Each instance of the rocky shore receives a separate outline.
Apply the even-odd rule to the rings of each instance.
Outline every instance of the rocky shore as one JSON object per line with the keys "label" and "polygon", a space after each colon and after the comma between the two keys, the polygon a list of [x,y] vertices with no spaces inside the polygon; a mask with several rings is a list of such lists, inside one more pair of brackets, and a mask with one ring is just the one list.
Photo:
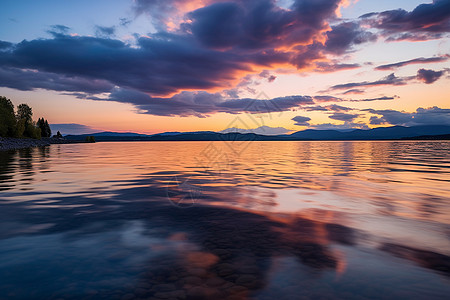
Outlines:
{"label": "rocky shore", "polygon": [[39,140],[35,139],[23,138],[4,138],[0,137],[0,151],[14,150],[19,149],[32,147],[36,147],[47,146],[51,144],[64,144],[77,143],[81,143],[81,141],[73,141],[62,138],[43,138]]}

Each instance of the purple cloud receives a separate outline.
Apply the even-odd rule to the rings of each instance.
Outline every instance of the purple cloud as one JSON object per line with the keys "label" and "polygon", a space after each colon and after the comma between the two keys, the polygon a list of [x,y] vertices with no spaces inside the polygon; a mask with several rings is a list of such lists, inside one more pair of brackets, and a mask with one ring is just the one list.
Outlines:
{"label": "purple cloud", "polygon": [[424,57],[404,61],[396,63],[389,64],[378,66],[374,69],[379,70],[391,70],[408,65],[413,64],[419,64],[434,63],[447,61],[449,59],[449,55],[445,55],[445,56],[434,57],[428,58],[422,58]]}
{"label": "purple cloud", "polygon": [[359,114],[353,114],[338,112],[335,113],[329,116],[327,116],[331,119],[347,122],[351,122],[359,116]]}
{"label": "purple cloud", "polygon": [[297,116],[291,119],[292,120],[296,123],[293,125],[302,126],[308,126],[310,125],[309,122],[311,119],[312,118],[301,116]]}
{"label": "purple cloud", "polygon": [[191,92],[185,91],[168,98],[152,97],[147,94],[138,91],[122,89],[115,89],[106,100],[128,103],[135,105],[142,113],[165,116],[191,116],[204,117],[214,113],[223,112],[233,114],[245,112],[254,114],[261,113],[267,113],[287,111],[300,107],[304,105],[309,105],[314,103],[313,99],[308,96],[289,96],[263,100],[263,99],[246,98],[236,99],[226,99],[220,93],[196,92]]}
{"label": "purple cloud", "polygon": [[430,108],[418,108],[416,112],[410,113],[403,112],[394,110],[378,110],[370,109],[364,110],[379,116],[372,116],[369,123],[375,125],[386,124],[407,126],[424,125],[450,125],[450,109],[442,109],[435,106]]}
{"label": "purple cloud", "polygon": [[438,80],[444,73],[444,71],[436,71],[424,69],[419,69],[417,73],[417,79],[427,84],[431,84]]}
{"label": "purple cloud", "polygon": [[358,23],[350,22],[345,22],[332,27],[332,30],[327,32],[327,40],[325,44],[326,51],[339,55],[344,53],[352,48],[352,46],[357,45],[364,43],[376,41],[377,37],[376,35],[368,31],[362,30]]}
{"label": "purple cloud", "polygon": [[439,38],[450,31],[450,1],[446,0],[435,0],[429,4],[422,4],[418,6],[412,11],[408,12],[402,9],[385,11],[380,13],[372,13],[361,16],[362,22],[374,28],[383,30],[383,35],[388,37],[388,41],[409,40],[417,41],[418,40],[427,40]]}
{"label": "purple cloud", "polygon": [[351,89],[357,87],[369,87],[385,85],[406,85],[409,78],[406,78],[396,77],[394,73],[393,73],[382,79],[375,81],[369,81],[350,83],[335,85],[330,88],[331,90],[346,89]]}

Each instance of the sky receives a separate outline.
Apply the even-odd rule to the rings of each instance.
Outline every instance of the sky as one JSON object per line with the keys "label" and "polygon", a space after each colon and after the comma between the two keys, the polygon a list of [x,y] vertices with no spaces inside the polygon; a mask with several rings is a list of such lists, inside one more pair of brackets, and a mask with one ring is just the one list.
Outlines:
{"label": "sky", "polygon": [[233,0],[224,1],[216,0],[89,0],[68,1],[50,0],[2,0],[0,4],[0,95],[10,98],[14,104],[27,103],[33,108],[34,118],[44,117],[64,134],[106,131],[153,133],[176,131],[222,131],[232,127],[250,129],[261,127],[258,133],[277,134],[307,129],[367,129],[381,126],[450,125],[450,0],[419,1],[413,0]]}

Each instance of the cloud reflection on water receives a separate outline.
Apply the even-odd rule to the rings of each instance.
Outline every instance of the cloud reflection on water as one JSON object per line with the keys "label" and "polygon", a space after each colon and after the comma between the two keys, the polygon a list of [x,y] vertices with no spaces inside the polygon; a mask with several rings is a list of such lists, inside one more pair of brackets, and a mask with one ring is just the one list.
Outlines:
{"label": "cloud reflection on water", "polygon": [[[0,162],[0,184],[3,190],[0,196],[0,257],[0,296],[12,299],[39,298],[65,298],[110,299],[128,297],[162,297],[182,299],[262,299],[307,297],[350,298],[353,294],[371,298],[381,290],[390,298],[410,296],[437,297],[448,293],[448,287],[442,279],[449,276],[449,261],[446,212],[449,208],[443,190],[448,189],[440,182],[449,173],[445,162],[438,169],[436,162],[448,156],[448,143],[430,142],[426,144],[359,142],[335,143],[331,142],[319,147],[313,143],[286,143],[282,149],[275,143],[254,143],[234,163],[236,169],[227,171],[226,177],[210,179],[185,152],[198,153],[204,143],[181,143],[102,143],[94,145],[62,145],[4,153]],[[184,210],[174,206],[167,200],[167,185],[174,175],[187,179],[203,189],[194,206]],[[405,290],[395,288],[419,281],[425,283]],[[248,158],[256,153],[264,156],[251,162]],[[386,283],[388,273],[396,274]],[[400,169],[401,175],[390,171]]]}

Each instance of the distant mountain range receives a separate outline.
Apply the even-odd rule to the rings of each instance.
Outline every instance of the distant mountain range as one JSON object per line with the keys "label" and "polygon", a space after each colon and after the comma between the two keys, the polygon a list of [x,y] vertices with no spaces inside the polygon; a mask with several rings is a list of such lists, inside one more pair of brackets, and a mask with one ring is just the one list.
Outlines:
{"label": "distant mountain range", "polygon": [[348,131],[328,130],[319,130],[309,129],[295,132],[291,134],[272,135],[268,135],[252,133],[243,133],[234,131],[230,132],[225,131],[219,132],[206,131],[192,132],[169,132],[151,135],[133,133],[101,132],[92,134],[68,135],[65,137],[70,140],[84,140],[88,136],[94,136],[97,141],[217,141],[221,140],[228,141],[256,141],[311,140],[388,140],[411,139],[450,139],[450,126],[444,125],[427,125],[423,126],[403,127],[404,126],[381,127],[367,130],[357,129]]}

